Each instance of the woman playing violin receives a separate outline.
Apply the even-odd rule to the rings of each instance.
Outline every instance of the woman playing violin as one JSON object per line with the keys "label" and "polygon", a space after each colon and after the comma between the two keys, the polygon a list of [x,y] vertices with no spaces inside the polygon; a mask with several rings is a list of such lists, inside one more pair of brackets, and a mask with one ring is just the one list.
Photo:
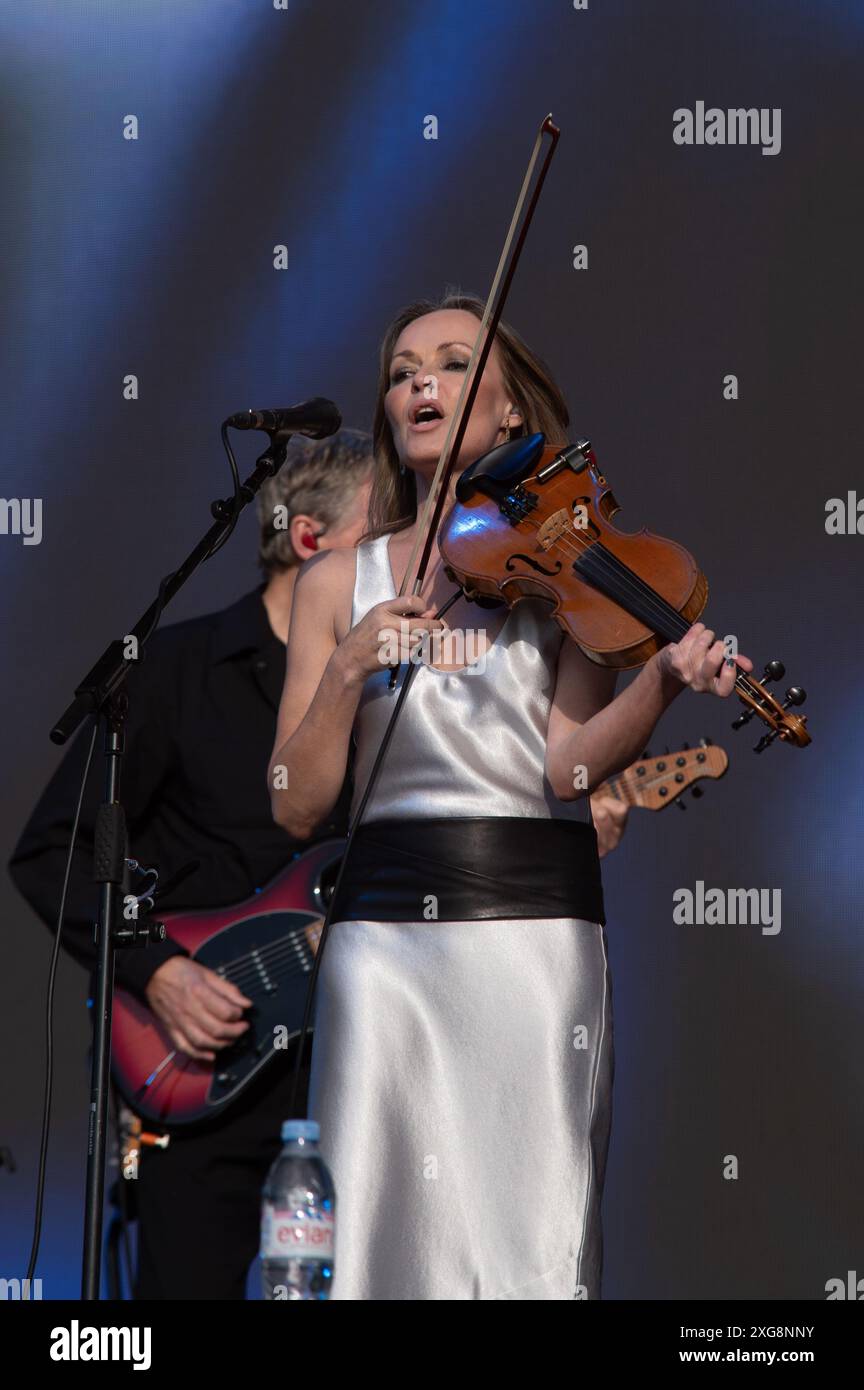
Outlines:
{"label": "woman playing violin", "polygon": [[[713,632],[695,623],[680,641],[661,648],[617,697],[614,673],[588,660],[536,597],[491,610],[459,598],[444,620],[435,616],[455,590],[435,544],[420,595],[398,597],[429,488],[481,323],[484,306],[470,296],[411,304],[396,317],[383,339],[374,429],[375,470],[368,541],[308,562],[298,580],[271,775],[273,815],[294,837],[308,837],[329,813],[343,784],[352,737],[356,744],[355,814],[398,692],[391,688],[387,637],[403,631],[426,646],[357,834],[321,964],[309,1112],[321,1125],[321,1150],[335,1178],[338,1209],[334,1299],[555,1299],[600,1296],[600,1205],[609,1135],[613,1065],[612,1014],[599,863],[588,798],[591,789],[638,757],[662,713],[684,688],[726,697],[736,676]],[[567,405],[544,363],[502,322],[495,336],[450,486],[464,468],[516,433],[542,431],[550,445],[567,443]],[[469,665],[443,637],[468,629],[477,634]]]}

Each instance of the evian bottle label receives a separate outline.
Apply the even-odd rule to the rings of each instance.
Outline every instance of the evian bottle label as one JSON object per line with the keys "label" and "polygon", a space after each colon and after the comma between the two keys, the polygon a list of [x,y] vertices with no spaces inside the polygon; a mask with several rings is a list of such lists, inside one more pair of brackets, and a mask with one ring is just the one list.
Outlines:
{"label": "evian bottle label", "polygon": [[321,1211],[299,1214],[295,1211],[279,1208],[265,1202],[262,1209],[261,1248],[261,1258],[279,1260],[307,1257],[332,1260],[334,1252],[334,1215],[332,1211]]}

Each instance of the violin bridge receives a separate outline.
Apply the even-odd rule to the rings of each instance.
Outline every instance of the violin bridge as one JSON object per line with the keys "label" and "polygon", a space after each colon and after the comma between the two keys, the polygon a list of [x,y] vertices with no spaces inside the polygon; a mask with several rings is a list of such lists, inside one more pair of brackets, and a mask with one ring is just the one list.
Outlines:
{"label": "violin bridge", "polygon": [[570,528],[570,517],[566,508],[562,508],[551,515],[543,522],[538,531],[537,538],[540,545],[544,551],[549,549]]}

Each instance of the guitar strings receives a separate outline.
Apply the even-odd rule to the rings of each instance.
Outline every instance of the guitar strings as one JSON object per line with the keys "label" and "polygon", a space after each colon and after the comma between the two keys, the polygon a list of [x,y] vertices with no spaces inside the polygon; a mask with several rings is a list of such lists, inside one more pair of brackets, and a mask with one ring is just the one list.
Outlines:
{"label": "guitar strings", "polygon": [[[266,946],[237,957],[221,971],[222,977],[239,986],[239,980],[256,981],[263,986],[264,982],[255,962],[256,955],[269,977],[273,968],[278,967],[284,961],[293,962],[294,969],[287,972],[299,975],[308,974],[311,967],[305,967],[297,958],[297,947],[295,936],[302,932],[277,939]],[[283,970],[280,977],[286,974]]]}

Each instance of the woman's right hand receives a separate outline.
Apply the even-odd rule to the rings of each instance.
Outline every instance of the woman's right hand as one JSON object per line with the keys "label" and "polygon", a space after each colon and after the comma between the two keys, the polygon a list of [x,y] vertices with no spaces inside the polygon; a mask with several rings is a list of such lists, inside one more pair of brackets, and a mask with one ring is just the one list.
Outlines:
{"label": "woman's right hand", "polygon": [[372,607],[362,619],[352,628],[338,645],[339,658],[350,680],[364,682],[371,675],[410,659],[411,652],[416,649],[425,633],[444,629],[445,623],[434,616],[435,610],[427,607],[424,601],[417,596],[406,595],[387,600]]}

